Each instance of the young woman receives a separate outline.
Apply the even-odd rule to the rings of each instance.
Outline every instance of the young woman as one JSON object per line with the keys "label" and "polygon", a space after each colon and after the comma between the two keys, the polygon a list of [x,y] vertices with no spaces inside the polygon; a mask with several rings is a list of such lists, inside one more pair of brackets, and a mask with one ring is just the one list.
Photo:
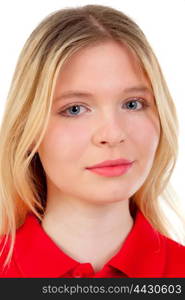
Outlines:
{"label": "young woman", "polygon": [[[142,31],[133,21],[121,12],[109,7],[96,5],[89,5],[81,7],[64,9],[52,14],[42,21],[30,36],[23,49],[16,68],[7,102],[0,133],[0,232],[1,236],[0,277],[185,277],[184,217],[180,208],[170,191],[169,181],[177,159],[177,120],[175,107],[169,92],[157,60]],[[181,220],[182,231],[177,232],[161,205],[161,196]]]}

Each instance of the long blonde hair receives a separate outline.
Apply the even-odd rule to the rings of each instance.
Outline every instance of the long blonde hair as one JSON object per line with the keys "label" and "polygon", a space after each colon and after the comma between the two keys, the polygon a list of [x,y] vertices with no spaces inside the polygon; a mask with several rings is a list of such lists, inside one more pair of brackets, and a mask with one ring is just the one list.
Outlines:
{"label": "long blonde hair", "polygon": [[175,237],[179,242],[184,243],[184,231],[177,231],[160,205],[159,197],[163,197],[166,203],[176,214],[184,226],[185,222],[178,202],[170,190],[171,186],[169,181],[177,159],[178,143],[178,124],[175,107],[164,79],[158,62],[145,36],[136,23],[123,13],[110,7],[98,5],[87,5],[82,7],[67,8],[54,12],[44,19],[31,34],[24,46],[19,58],[12,81],[0,130],[0,234],[4,243],[1,254],[10,241],[10,246],[6,258],[5,265],[11,261],[15,239],[16,229],[24,223],[27,212],[32,211],[41,221],[46,205],[47,193],[46,176],[37,152],[39,146],[45,133],[50,116],[53,94],[58,74],[63,64],[73,53],[86,46],[110,40],[118,41],[127,45],[137,56],[143,69],[151,82],[159,115],[161,130],[160,138],[153,165],[149,175],[140,189],[130,199],[137,205],[148,220],[159,232],[168,237]]}

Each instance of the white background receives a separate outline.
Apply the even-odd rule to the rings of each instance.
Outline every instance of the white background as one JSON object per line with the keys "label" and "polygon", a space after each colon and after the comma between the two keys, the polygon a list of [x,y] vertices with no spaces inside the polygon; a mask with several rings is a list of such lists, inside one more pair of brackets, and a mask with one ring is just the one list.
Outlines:
{"label": "white background", "polygon": [[176,190],[182,202],[185,203],[183,186],[185,185],[185,160],[184,156],[185,144],[185,0],[124,0],[120,1],[112,0],[101,0],[95,1],[81,0],[35,0],[29,1],[15,0],[0,1],[0,40],[1,44],[0,49],[0,121],[1,121],[7,94],[18,56],[26,40],[32,31],[45,16],[56,10],[66,7],[90,4],[99,4],[111,6],[121,10],[136,21],[146,35],[158,59],[162,69],[177,108],[177,110],[180,126],[180,134],[179,138],[180,146],[180,151],[176,167],[172,177],[172,183]]}

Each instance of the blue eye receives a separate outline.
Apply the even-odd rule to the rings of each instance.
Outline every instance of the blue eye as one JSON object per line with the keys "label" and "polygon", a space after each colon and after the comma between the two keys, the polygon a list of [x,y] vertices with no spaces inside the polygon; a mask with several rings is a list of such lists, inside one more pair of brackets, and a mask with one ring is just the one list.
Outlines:
{"label": "blue eye", "polygon": [[65,110],[68,111],[73,115],[77,115],[79,113],[81,105],[74,105]]}
{"label": "blue eye", "polygon": [[[142,99],[138,99],[140,100],[131,100],[125,103],[126,107],[130,110],[139,110],[143,109],[148,106],[144,100]],[[138,108],[138,103],[140,104],[140,108]]]}
{"label": "blue eye", "polygon": [[[65,117],[77,117],[81,114],[79,114],[80,110],[80,107],[84,107],[84,105],[76,104],[74,104],[66,108],[59,112],[59,114]],[[65,113],[68,112],[68,114]]]}
{"label": "blue eye", "polygon": [[[149,107],[149,105],[146,100],[145,100],[141,98],[133,98],[125,103],[124,103],[123,107],[127,109],[129,111],[141,111]],[[85,108],[85,106],[80,104],[74,104],[67,107],[58,113],[61,115],[65,117],[72,117],[72,118],[80,116],[82,114],[79,114],[80,110],[80,106],[81,107]],[[140,106],[138,109],[138,105]],[[67,111],[67,115],[66,113]]]}

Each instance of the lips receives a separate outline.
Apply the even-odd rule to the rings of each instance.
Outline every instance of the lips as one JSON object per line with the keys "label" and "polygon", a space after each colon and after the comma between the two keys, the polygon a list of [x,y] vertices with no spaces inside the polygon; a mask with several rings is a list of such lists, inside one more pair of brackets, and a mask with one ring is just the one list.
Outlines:
{"label": "lips", "polygon": [[119,161],[111,161],[111,165],[110,166],[110,161],[107,161],[87,169],[89,171],[105,177],[114,177],[121,176],[128,172],[131,168],[134,162],[130,162],[130,160],[128,164],[128,160],[121,160],[122,163],[120,163],[120,159]]}
{"label": "lips", "polygon": [[112,160],[108,160],[92,166],[87,168],[88,169],[98,168],[109,167],[124,165],[128,165],[132,163],[133,161],[126,159],[122,158],[120,159]]}

